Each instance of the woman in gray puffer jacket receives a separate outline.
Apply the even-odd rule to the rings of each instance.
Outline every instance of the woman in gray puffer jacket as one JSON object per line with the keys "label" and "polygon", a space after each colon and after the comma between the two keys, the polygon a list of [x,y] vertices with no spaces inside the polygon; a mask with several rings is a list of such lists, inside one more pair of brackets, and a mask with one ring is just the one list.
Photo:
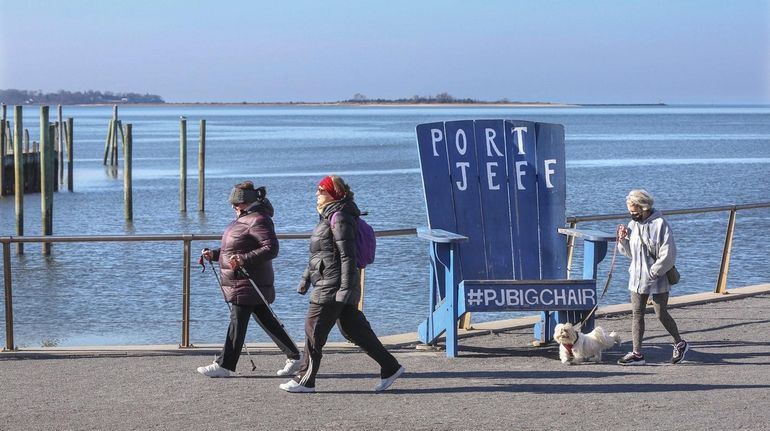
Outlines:
{"label": "woman in gray puffer jacket", "polygon": [[375,334],[365,316],[357,307],[361,294],[359,269],[357,265],[357,219],[361,214],[353,199],[355,195],[339,176],[327,176],[321,180],[316,194],[319,219],[310,239],[310,258],[301,280],[298,292],[305,295],[311,283],[314,287],[305,321],[306,342],[304,349],[304,360],[296,377],[278,387],[289,392],[315,392],[315,379],[318,372],[322,356],[322,350],[335,323],[344,337],[358,346],[380,365],[380,382],[374,387],[375,392],[385,390],[404,372],[404,368],[385,348]]}
{"label": "woman in gray puffer jacket", "polygon": [[292,374],[299,368],[301,355],[296,345],[273,314],[269,306],[275,299],[273,260],[278,254],[279,246],[272,219],[274,211],[270,202],[266,197],[266,190],[263,186],[255,189],[252,182],[247,181],[234,186],[229,199],[236,213],[236,218],[224,231],[219,249],[204,249],[202,253],[203,258],[210,261],[215,260],[219,262],[221,277],[221,287],[226,301],[230,304],[231,320],[222,352],[212,365],[197,368],[199,373],[212,377],[225,377],[235,370],[244,342],[249,320],[252,313],[255,319],[287,357],[285,367],[278,371],[278,375]]}

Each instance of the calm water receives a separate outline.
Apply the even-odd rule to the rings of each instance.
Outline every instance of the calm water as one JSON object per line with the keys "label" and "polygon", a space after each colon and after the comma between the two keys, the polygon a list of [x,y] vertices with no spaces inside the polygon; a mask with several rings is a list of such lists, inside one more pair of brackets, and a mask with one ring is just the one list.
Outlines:
{"label": "calm water", "polygon": [[[624,196],[630,188],[644,187],[653,192],[659,210],[770,201],[770,107],[413,108],[197,107],[166,107],[121,107],[120,119],[133,125],[134,221],[123,220],[122,172],[106,171],[101,162],[111,107],[66,107],[63,114],[75,122],[75,192],[57,192],[54,201],[54,235],[221,233],[233,216],[226,199],[231,185],[248,178],[266,186],[276,210],[275,222],[279,232],[309,231],[316,221],[314,192],[319,178],[329,173],[339,173],[351,183],[360,207],[371,212],[367,220],[378,230],[424,226],[426,222],[414,133],[418,123],[456,119],[501,118],[564,123],[567,142],[568,216],[625,212]],[[15,338],[17,346],[179,343],[181,334],[182,243],[89,243],[55,245],[51,257],[42,257],[39,244],[27,244],[25,256],[12,255]],[[380,239],[376,263],[367,270],[365,312],[379,335],[412,332],[427,314],[428,244],[414,237]],[[727,222],[727,213],[671,217],[680,251],[678,266],[684,277],[674,293],[711,292],[716,281]],[[728,287],[767,282],[767,243],[770,238],[770,209],[739,212]],[[278,299],[273,307],[295,339],[303,339],[302,321],[308,299],[293,293],[306,260],[307,241],[283,241],[276,264]],[[191,337],[192,343],[221,343],[227,326],[227,308],[211,272],[192,272]],[[179,212],[179,115],[186,115],[188,126],[188,213]],[[206,209],[197,211],[197,148],[199,119],[207,120]],[[619,258],[612,285],[602,304],[627,302],[625,258]],[[40,235],[40,196],[25,195],[25,235]],[[0,236],[15,234],[13,198],[0,198]],[[24,122],[33,140],[38,140],[38,108],[25,108]],[[268,341],[255,324],[247,340]],[[612,232],[615,222],[584,224]],[[505,318],[512,314],[475,315],[474,320]],[[193,243],[194,251],[217,243]],[[599,272],[603,281],[609,258]]]}

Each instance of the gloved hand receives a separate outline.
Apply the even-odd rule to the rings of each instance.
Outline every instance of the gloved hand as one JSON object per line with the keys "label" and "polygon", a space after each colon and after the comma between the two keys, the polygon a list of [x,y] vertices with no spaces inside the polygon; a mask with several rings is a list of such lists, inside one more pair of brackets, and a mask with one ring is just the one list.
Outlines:
{"label": "gloved hand", "polygon": [[228,260],[230,265],[231,269],[236,270],[238,270],[241,266],[242,268],[242,259],[237,255],[231,255]]}
{"label": "gloved hand", "polygon": [[200,259],[203,260],[205,259],[206,261],[211,262],[212,258],[212,254],[210,249],[206,248],[205,248],[201,250],[201,255]]}
{"label": "gloved hand", "polygon": [[204,261],[212,262],[211,261],[211,253],[209,249],[208,248],[204,248],[201,252],[200,256],[198,260],[198,264],[202,267],[202,272],[205,272],[205,266]]}
{"label": "gloved hand", "polygon": [[307,281],[303,279],[300,283],[296,292],[302,295],[305,295],[309,289],[310,283]]}

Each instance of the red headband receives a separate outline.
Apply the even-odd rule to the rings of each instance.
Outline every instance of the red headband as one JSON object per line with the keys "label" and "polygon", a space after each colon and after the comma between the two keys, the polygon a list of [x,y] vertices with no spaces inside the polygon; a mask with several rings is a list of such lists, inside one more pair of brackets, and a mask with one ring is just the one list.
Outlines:
{"label": "red headband", "polygon": [[335,201],[344,198],[345,194],[337,192],[333,181],[330,176],[325,176],[319,183],[319,187],[327,192]]}

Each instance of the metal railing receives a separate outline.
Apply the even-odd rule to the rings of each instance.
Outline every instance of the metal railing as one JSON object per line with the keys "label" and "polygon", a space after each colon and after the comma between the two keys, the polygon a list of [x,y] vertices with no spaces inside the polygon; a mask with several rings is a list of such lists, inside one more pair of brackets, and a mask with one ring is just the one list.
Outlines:
{"label": "metal railing", "polygon": [[[182,242],[182,257],[183,261],[182,282],[182,329],[180,347],[184,348],[192,346],[190,342],[190,301],[191,245],[193,241],[209,241],[221,239],[221,234],[154,234],[152,235],[92,235],[70,236],[20,236],[16,237],[8,236],[0,237],[3,253],[3,261],[5,304],[5,346],[3,350],[15,350],[13,326],[13,297],[11,263],[11,244],[36,243],[74,243],[97,242]],[[385,230],[375,232],[377,237],[405,236],[416,236],[416,229],[407,229]],[[277,233],[278,240],[306,240],[310,238],[310,232],[294,232],[290,233]]]}
{"label": "metal railing", "polygon": [[[716,293],[726,293],[727,280],[734,234],[737,211],[742,210],[770,208],[770,202],[749,204],[711,207],[669,210],[661,212],[666,216],[708,213],[719,212],[728,212],[728,222],[723,249],[719,273],[714,291]],[[627,220],[629,217],[627,213],[622,213],[618,214],[593,215],[568,217],[567,221],[569,228],[575,228],[579,222],[603,221],[616,220]],[[571,235],[568,240],[568,271],[571,271],[573,257],[575,237]]]}
{"label": "metal railing", "polygon": [[[222,239],[220,234],[192,234],[160,235],[153,235],[34,236],[13,237],[9,236],[0,237],[3,249],[5,306],[5,350],[15,350],[13,331],[13,313],[11,259],[11,244],[34,243],[97,242],[138,242],[159,241],[166,242],[182,241],[183,270],[182,277],[182,323],[180,348],[190,347],[190,302],[191,242],[196,241],[209,241]],[[671,210],[663,212],[666,216],[719,212],[728,212],[728,223],[721,260],[719,273],[714,292],[725,293],[735,226],[736,214],[739,210],[770,208],[770,202],[750,204]],[[627,220],[628,214],[614,214],[575,216],[566,218],[568,225],[573,228],[582,222],[617,220]],[[407,229],[383,230],[376,232],[377,237],[416,236],[416,228]],[[306,240],[310,238],[310,232],[299,232],[295,233],[277,233],[278,240]],[[574,236],[568,239],[568,269],[571,268],[574,248]]]}

